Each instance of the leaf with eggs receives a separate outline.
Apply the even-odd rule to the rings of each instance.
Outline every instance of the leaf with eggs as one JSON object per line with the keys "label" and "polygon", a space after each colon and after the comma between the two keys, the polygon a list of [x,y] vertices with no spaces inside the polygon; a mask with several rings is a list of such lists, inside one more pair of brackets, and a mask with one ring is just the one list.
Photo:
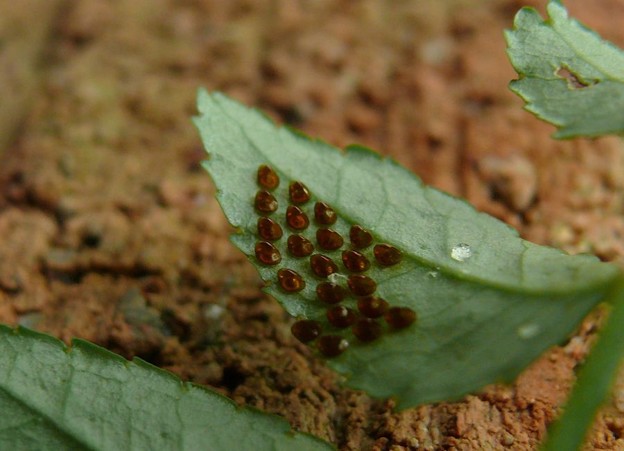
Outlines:
{"label": "leaf with eggs", "polygon": [[[343,151],[273,123],[263,115],[220,94],[200,91],[198,102],[200,115],[194,119],[209,155],[205,165],[217,187],[217,197],[230,223],[237,229],[231,241],[253,261],[266,284],[265,291],[278,300],[290,314],[299,319],[292,332],[329,358],[328,364],[346,376],[347,384],[377,397],[395,396],[400,408],[457,397],[493,382],[509,381],[549,346],[564,341],[589,311],[602,300],[620,270],[589,256],[573,256],[522,240],[510,226],[477,211],[466,202],[424,185],[417,177],[393,161],[356,145]],[[283,233],[270,236],[273,255],[257,253],[257,245],[268,241],[262,236],[266,221],[268,217]],[[260,191],[275,199],[276,209],[266,212],[254,201]],[[277,186],[264,185],[262,174],[270,168],[280,180]]]}

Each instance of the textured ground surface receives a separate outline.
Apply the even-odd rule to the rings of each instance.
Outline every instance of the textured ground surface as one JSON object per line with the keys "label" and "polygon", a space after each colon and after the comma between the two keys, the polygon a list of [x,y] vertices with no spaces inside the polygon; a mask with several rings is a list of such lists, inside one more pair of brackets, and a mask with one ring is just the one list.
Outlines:
{"label": "textured ground surface", "polygon": [[[348,450],[456,449],[460,450],[535,449],[574,380],[574,370],[586,353],[600,315],[593,315],[565,346],[551,350],[509,387],[490,387],[457,403],[432,405],[393,414],[391,402],[373,401],[364,394],[341,388],[337,377],[289,335],[290,321],[275,302],[262,295],[256,272],[227,241],[228,227],[213,197],[214,187],[198,165],[204,155],[196,132],[190,123],[197,86],[220,90],[332,144],[361,143],[392,156],[435,186],[468,199],[471,203],[517,227],[525,238],[576,252],[594,252],[607,261],[624,260],[624,144],[616,138],[555,142],[548,138],[553,129],[521,110],[522,103],[506,89],[514,74],[504,54],[503,32],[519,7],[530,2],[542,10],[546,1],[476,0],[421,1],[161,0],[78,0],[61,4],[37,74],[43,81],[13,142],[0,159],[0,321],[43,330],[65,340],[79,336],[130,357],[137,355],[194,382],[211,385],[237,400],[286,417],[297,429],[316,434]],[[571,13],[624,47],[624,1],[569,1]],[[587,449],[624,449],[624,381],[601,415]],[[37,9],[25,2],[32,27],[37,27]]]}

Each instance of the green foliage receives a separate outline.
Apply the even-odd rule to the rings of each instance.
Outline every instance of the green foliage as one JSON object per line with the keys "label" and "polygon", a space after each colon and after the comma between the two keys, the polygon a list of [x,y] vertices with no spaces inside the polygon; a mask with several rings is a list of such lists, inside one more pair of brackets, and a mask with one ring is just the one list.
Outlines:
{"label": "green foliage", "polygon": [[548,5],[549,20],[543,20],[534,8],[523,8],[516,16],[513,30],[506,32],[509,57],[520,78],[511,83],[510,88],[527,102],[526,109],[541,118],[556,125],[559,129],[554,137],[567,138],[578,136],[593,136],[624,132],[624,52],[607,42],[575,20],[569,18],[566,10],[560,2],[552,0]]}
{"label": "green foliage", "polygon": [[[548,4],[549,21],[544,21],[533,8],[523,8],[516,16],[513,30],[506,33],[509,56],[521,79],[512,82],[510,88],[527,102],[526,108],[541,118],[560,127],[554,137],[594,136],[624,132],[624,52],[569,17],[561,2],[553,0]],[[578,380],[561,417],[550,429],[544,451],[578,450],[598,409],[609,393],[624,355],[624,279],[620,279],[607,298],[611,312],[589,357],[579,373]]]}
{"label": "green foliage", "polygon": [[[329,361],[331,366],[347,376],[348,384],[378,397],[396,396],[401,408],[432,401],[448,400],[493,382],[509,380],[548,347],[565,339],[590,309],[603,299],[619,270],[588,256],[573,257],[553,249],[535,245],[520,239],[515,231],[501,222],[475,210],[465,202],[423,185],[418,178],[388,159],[356,146],[343,152],[285,128],[278,128],[264,116],[219,94],[200,92],[198,103],[201,116],[195,119],[210,157],[205,165],[218,187],[218,199],[229,221],[239,230],[231,240],[254,262],[267,285],[265,291],[275,297],[293,316],[320,321],[325,331],[341,334],[351,342],[349,350]],[[311,272],[308,258],[293,258],[286,249],[287,227],[283,217],[288,200],[288,183],[301,180],[310,190],[314,198],[302,207],[312,219],[314,200],[326,202],[339,214],[334,229],[347,238],[350,226],[357,223],[371,231],[376,241],[391,244],[403,252],[403,262],[393,267],[376,265],[369,249],[364,252],[373,263],[368,275],[377,281],[377,294],[393,305],[410,307],[418,314],[418,321],[403,331],[384,333],[379,340],[366,344],[358,343],[349,330],[338,331],[327,323],[326,306],[316,298],[315,287],[321,280]],[[271,216],[286,230],[283,238],[275,242],[283,260],[276,266],[259,265],[255,256],[257,212],[253,210],[257,167],[266,163],[276,170],[283,183],[274,192],[280,208]],[[285,293],[275,281],[279,268],[292,268],[302,275],[307,287],[299,293]],[[472,255],[464,260],[452,257],[453,248],[463,243],[470,245]],[[315,221],[302,233],[315,243]],[[340,250],[323,253],[340,263]],[[349,297],[344,304],[357,310],[355,299]],[[341,276],[349,272],[338,262]]]}
{"label": "green foliage", "polygon": [[[588,256],[572,256],[524,241],[509,226],[476,211],[465,202],[428,187],[408,171],[366,149],[352,145],[343,152],[288,129],[277,127],[264,116],[223,96],[200,91],[198,103],[201,116],[195,119],[210,157],[205,166],[218,186],[218,199],[229,221],[238,229],[231,240],[250,258],[267,284],[265,291],[275,297],[293,317],[318,321],[326,333],[339,335],[351,342],[349,349],[328,363],[347,377],[348,384],[378,397],[396,396],[400,408],[453,398],[493,382],[508,381],[548,347],[565,339],[591,308],[606,300],[611,311],[599,340],[579,375],[579,381],[560,421],[551,430],[545,450],[576,450],[599,406],[609,391],[624,352],[624,279],[619,269]],[[140,360],[130,362],[86,341],[76,340],[69,349],[56,339],[27,330],[0,326],[0,449],[112,449],[310,450],[331,449],[328,444],[307,435],[294,433],[283,419],[238,406],[217,393],[185,382]],[[510,87],[526,101],[528,110],[559,127],[556,137],[591,136],[624,132],[624,53],[571,19],[558,0],[548,3],[549,20],[544,21],[533,8],[521,9],[508,36],[509,55],[520,76]],[[332,228],[345,238],[345,245],[322,253],[338,263],[334,281],[345,286],[349,272],[341,260],[353,224],[369,229],[375,242],[390,244],[402,252],[402,262],[388,266],[379,264],[371,247],[360,251],[372,264],[365,274],[377,282],[376,293],[394,306],[408,307],[417,313],[417,322],[398,332],[381,321],[382,337],[370,343],[359,342],[349,328],[338,329],[327,322],[327,305],[318,300],[315,288],[324,279],[312,272],[308,258],[293,257],[285,244],[289,229],[284,218],[289,199],[287,186],[301,180],[311,191],[313,200],[300,207],[312,219],[314,201],[327,202],[339,216]],[[273,192],[280,207],[272,216],[286,234],[274,243],[282,258],[278,265],[259,265],[256,254],[258,212],[253,208],[258,166],[268,163],[279,175],[283,184]],[[305,289],[287,294],[277,283],[278,269],[291,268],[304,277]],[[315,220],[301,234],[318,246]],[[357,296],[349,296],[342,304],[358,311]]]}
{"label": "green foliage", "polygon": [[330,445],[306,435],[293,433],[285,420],[250,409],[237,407],[232,401],[212,391],[181,381],[171,374],[138,360],[131,362],[85,341],[76,340],[69,349],[59,340],[24,329],[12,329],[0,325],[0,450],[35,449],[42,450],[77,449],[110,450],[225,450],[330,450]]}
{"label": "green foliage", "polygon": [[548,439],[543,451],[557,451],[578,449],[584,438],[589,426],[592,422],[598,409],[610,393],[619,367],[622,363],[622,356],[624,356],[624,294],[624,277],[621,277],[608,297],[611,311],[606,324],[600,330],[599,339],[590,354],[579,373],[576,387],[566,405],[562,417],[549,431]]}

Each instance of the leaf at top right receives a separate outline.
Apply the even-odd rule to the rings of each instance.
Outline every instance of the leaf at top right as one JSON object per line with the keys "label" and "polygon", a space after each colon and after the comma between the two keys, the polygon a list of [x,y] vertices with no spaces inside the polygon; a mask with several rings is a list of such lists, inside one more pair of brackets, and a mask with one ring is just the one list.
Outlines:
{"label": "leaf at top right", "polygon": [[556,138],[570,138],[578,136],[593,136],[624,133],[624,52],[575,20],[570,18],[564,6],[557,0],[551,0],[547,8],[550,19],[544,20],[536,10],[528,7],[520,10],[514,19],[514,29],[506,31],[507,51],[514,69],[519,73],[519,79],[511,82],[510,89],[526,101],[526,109],[540,118],[557,126]]}

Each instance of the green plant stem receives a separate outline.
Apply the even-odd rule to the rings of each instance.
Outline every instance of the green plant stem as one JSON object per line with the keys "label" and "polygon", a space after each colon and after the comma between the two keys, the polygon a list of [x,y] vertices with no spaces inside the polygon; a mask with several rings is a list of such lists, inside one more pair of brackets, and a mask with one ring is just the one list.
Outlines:
{"label": "green plant stem", "polygon": [[571,451],[580,449],[582,444],[598,410],[611,391],[616,376],[624,355],[624,273],[616,281],[606,300],[610,304],[611,310],[606,322],[599,333],[598,339],[585,363],[579,372],[577,382],[559,420],[553,424],[549,431],[548,437],[543,447],[543,451]]}

